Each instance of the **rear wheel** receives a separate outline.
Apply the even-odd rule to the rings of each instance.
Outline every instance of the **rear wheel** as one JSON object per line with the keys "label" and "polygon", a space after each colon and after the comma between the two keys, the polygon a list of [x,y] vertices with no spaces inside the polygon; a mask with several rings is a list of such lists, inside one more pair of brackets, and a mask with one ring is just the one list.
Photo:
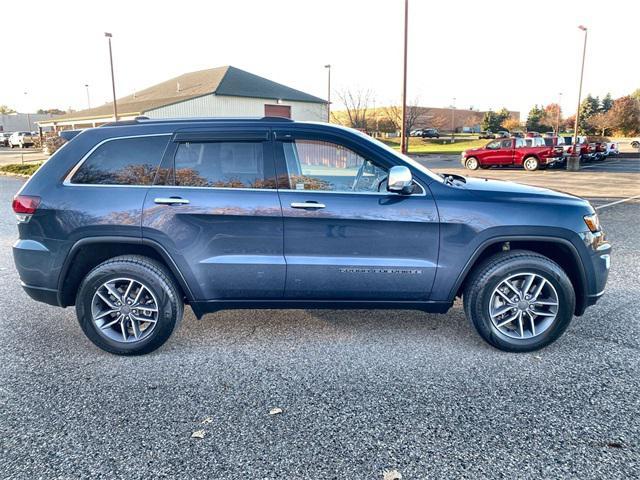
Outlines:
{"label": "rear wheel", "polygon": [[466,159],[465,163],[465,167],[470,170],[477,170],[479,167],[479,163],[476,157],[470,157]]}
{"label": "rear wheel", "polygon": [[484,340],[502,350],[514,352],[524,352],[540,349],[550,344],[562,335],[572,320],[575,304],[575,294],[571,282],[560,266],[548,258],[531,251],[513,251],[493,255],[472,272],[463,294],[465,314]]}
{"label": "rear wheel", "polygon": [[166,342],[180,322],[183,314],[183,302],[178,290],[169,272],[158,262],[143,256],[129,255],[114,258],[104,262],[93,269],[85,278],[81,284],[76,299],[76,311],[79,323],[84,332],[93,343],[105,351],[120,355],[136,355],[149,353],[158,348]]}
{"label": "rear wheel", "polygon": [[524,169],[528,171],[533,171],[538,170],[539,166],[539,162],[537,158],[535,157],[528,157],[524,159],[523,164]]}

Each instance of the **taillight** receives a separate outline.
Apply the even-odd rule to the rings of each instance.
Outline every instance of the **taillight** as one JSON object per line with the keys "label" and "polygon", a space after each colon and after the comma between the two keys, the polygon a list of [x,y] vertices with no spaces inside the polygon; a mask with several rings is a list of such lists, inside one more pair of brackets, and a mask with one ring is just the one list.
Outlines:
{"label": "taillight", "polygon": [[12,208],[16,215],[17,219],[21,222],[27,222],[36,211],[41,201],[40,197],[36,196],[20,195],[16,195],[13,200],[12,204]]}

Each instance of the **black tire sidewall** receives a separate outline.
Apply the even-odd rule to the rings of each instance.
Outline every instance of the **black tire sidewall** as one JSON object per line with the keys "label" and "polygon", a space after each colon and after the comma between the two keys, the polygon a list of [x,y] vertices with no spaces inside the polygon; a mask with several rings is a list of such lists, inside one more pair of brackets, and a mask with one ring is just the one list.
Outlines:
{"label": "black tire sidewall", "polygon": [[[140,264],[124,261],[120,261],[98,266],[90,272],[82,283],[78,292],[76,302],[76,310],[79,323],[86,336],[98,347],[108,352],[123,355],[138,355],[148,353],[156,349],[166,342],[176,328],[182,314],[181,309],[175,295],[175,289],[154,271]],[[129,343],[117,342],[101,334],[92,319],[91,308],[92,299],[96,291],[104,282],[121,277],[126,277],[144,283],[146,287],[150,288],[157,300],[159,313],[157,323],[149,336],[138,342]]]}
{"label": "black tire sidewall", "polygon": [[[570,280],[558,265],[551,261],[543,258],[533,257],[529,258],[514,258],[512,262],[502,264],[492,269],[483,284],[473,286],[469,305],[467,310],[471,320],[480,335],[492,345],[500,349],[508,351],[523,352],[537,350],[546,346],[553,342],[562,335],[572,320],[575,306],[575,295]],[[500,282],[510,276],[526,272],[531,272],[542,276],[553,285],[558,295],[558,313],[554,322],[545,332],[531,339],[512,339],[499,332],[491,320],[489,313],[489,304],[492,292]]]}

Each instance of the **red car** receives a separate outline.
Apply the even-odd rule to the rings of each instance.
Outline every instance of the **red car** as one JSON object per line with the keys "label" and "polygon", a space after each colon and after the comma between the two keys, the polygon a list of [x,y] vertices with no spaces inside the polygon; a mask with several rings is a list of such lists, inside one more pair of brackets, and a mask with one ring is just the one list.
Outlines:
{"label": "red car", "polygon": [[[463,166],[471,170],[475,170],[479,168],[488,168],[492,166],[522,166],[525,170],[532,171],[548,166],[563,159],[563,150],[561,146],[545,146],[544,141],[532,143],[530,139],[516,138],[509,138],[491,141],[483,148],[472,149],[462,152],[461,162]],[[531,142],[532,146],[526,144]]]}

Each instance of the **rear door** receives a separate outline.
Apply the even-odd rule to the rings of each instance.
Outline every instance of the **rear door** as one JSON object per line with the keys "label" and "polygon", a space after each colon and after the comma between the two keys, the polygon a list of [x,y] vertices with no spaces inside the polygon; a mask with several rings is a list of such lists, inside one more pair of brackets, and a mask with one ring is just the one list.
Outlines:
{"label": "rear door", "polygon": [[154,186],[150,188],[145,200],[143,216],[143,237],[158,242],[167,250],[187,279],[197,300],[260,298],[282,298],[286,271],[283,251],[283,231],[282,214],[276,186],[272,147],[268,129],[257,128],[250,131],[245,130],[183,131],[174,135],[163,161]]}
{"label": "rear door", "polygon": [[412,196],[387,192],[385,180],[392,162],[382,154],[378,154],[345,137],[299,131],[276,131],[275,147],[281,200],[283,208],[285,239],[284,245],[287,270],[285,297],[292,299],[387,300],[428,300],[436,270],[439,235],[438,218],[435,203],[427,186],[416,184]]}

